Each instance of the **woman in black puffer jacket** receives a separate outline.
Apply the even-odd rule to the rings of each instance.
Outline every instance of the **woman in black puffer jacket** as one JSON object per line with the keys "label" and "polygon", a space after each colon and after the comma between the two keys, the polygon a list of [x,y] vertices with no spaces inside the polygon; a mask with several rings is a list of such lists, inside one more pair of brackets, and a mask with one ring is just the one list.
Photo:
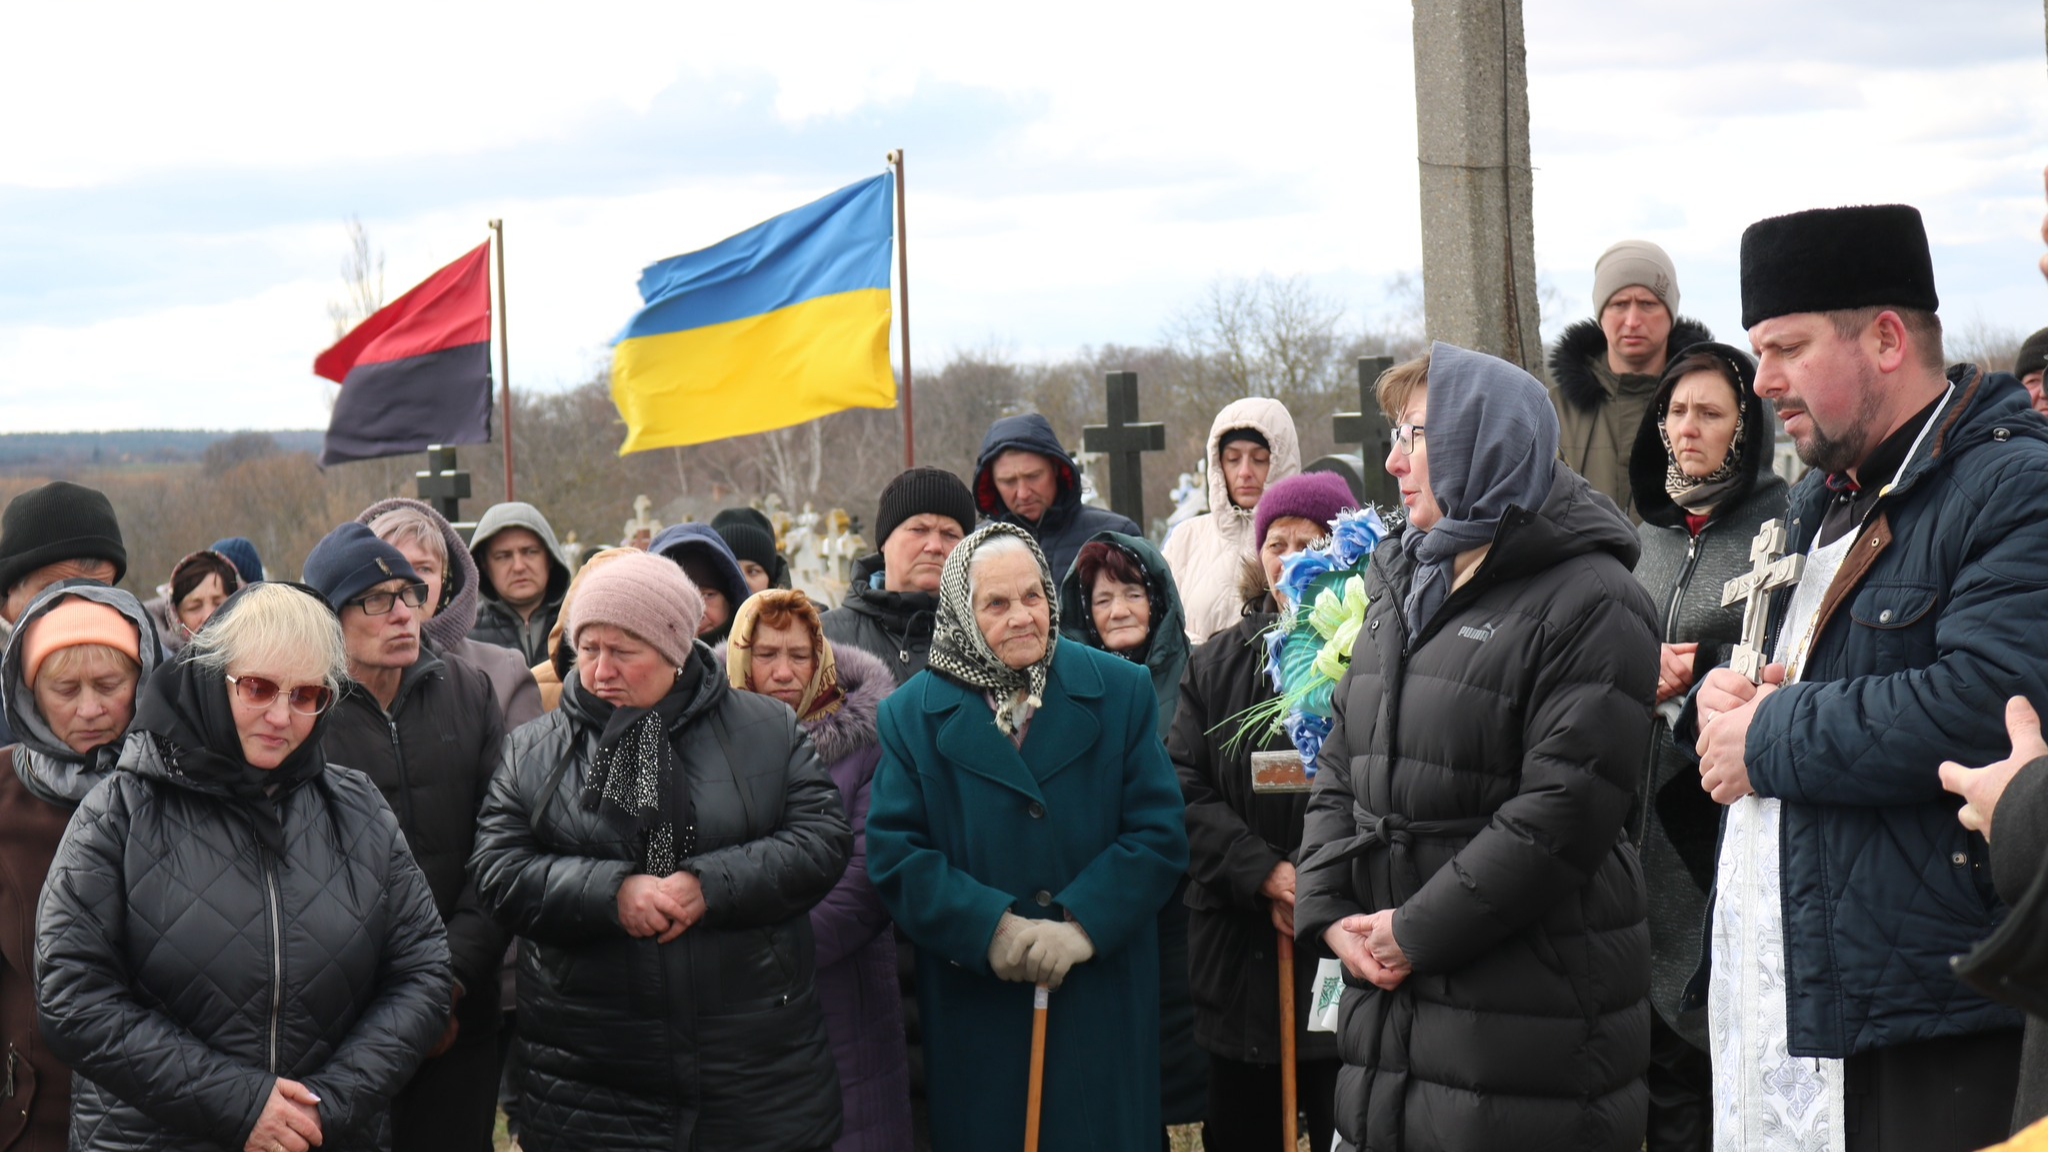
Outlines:
{"label": "woman in black puffer jacket", "polygon": [[1702,936],[1722,810],[1700,786],[1697,759],[1675,742],[1671,730],[1696,674],[1724,663],[1740,636],[1743,608],[1720,603],[1725,583],[1750,569],[1750,544],[1764,522],[1785,515],[1788,487],[1772,470],[1773,418],[1753,389],[1754,365],[1747,355],[1729,345],[1699,342],[1673,358],[1648,406],[1630,461],[1642,556],[1634,571],[1656,605],[1661,654],[1656,711],[1629,835],[1642,855],[1651,941],[1652,1062],[1649,1074],[1648,1152],[1702,1152],[1710,1146],[1712,1081],[1703,1004],[1682,1011],[1681,997],[1702,960]]}
{"label": "woman in black puffer jacket", "polygon": [[840,1090],[814,981],[814,946],[808,911],[839,881],[853,844],[836,789],[787,704],[729,687],[709,648],[695,640],[703,601],[675,563],[637,551],[584,574],[565,635],[577,657],[557,709],[513,733],[483,809],[471,871],[485,905],[520,937],[518,965],[521,1145],[528,1149],[801,1152],[829,1147],[841,1130]]}
{"label": "woman in black puffer jacket", "polygon": [[336,1150],[385,1148],[388,1104],[444,1029],[451,982],[445,934],[430,891],[379,791],[364,775],[327,764],[321,752],[322,715],[345,668],[340,625],[308,588],[264,582],[233,596],[173,662],[160,667],[145,684],[118,770],[79,805],[50,869],[39,911],[37,958],[40,1021],[48,1045],[74,1072],[70,1147],[75,1150]]}
{"label": "woman in black puffer jacket", "polygon": [[1380,401],[1399,428],[1389,462],[1410,513],[1405,533],[1372,553],[1366,623],[1335,696],[1337,719],[1318,761],[1297,883],[1296,934],[1303,947],[1327,947],[1345,963],[1347,987],[1339,1014],[1338,1130],[1361,1152],[1493,1149],[1636,1152],[1643,1139],[1649,1020],[1649,954],[1641,870],[1623,829],[1647,740],[1657,658],[1650,599],[1629,573],[1638,551],[1634,530],[1611,502],[1556,459],[1557,421],[1540,384],[1505,361],[1437,343],[1429,358],[1383,376]]}

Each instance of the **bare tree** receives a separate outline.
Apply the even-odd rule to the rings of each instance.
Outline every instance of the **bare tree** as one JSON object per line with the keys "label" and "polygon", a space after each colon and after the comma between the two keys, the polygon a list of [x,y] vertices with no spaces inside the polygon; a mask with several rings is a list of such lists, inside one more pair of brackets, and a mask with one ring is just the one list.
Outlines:
{"label": "bare tree", "polygon": [[345,225],[349,240],[349,253],[340,266],[346,294],[345,299],[328,303],[327,308],[337,341],[358,323],[383,307],[386,302],[384,284],[385,253],[373,248],[360,218],[351,215]]}
{"label": "bare tree", "polygon": [[1969,319],[1944,331],[1944,359],[1948,364],[1972,363],[1987,371],[2011,371],[2026,334],[2008,326],[1987,321],[1980,315],[1974,315]]}

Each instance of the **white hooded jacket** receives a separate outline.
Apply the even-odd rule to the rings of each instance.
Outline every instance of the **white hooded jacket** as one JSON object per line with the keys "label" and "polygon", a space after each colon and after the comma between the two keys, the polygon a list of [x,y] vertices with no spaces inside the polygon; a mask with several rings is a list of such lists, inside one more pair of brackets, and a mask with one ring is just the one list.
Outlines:
{"label": "white hooded jacket", "polygon": [[1266,439],[1271,455],[1267,486],[1302,471],[1296,426],[1284,405],[1272,398],[1252,397],[1231,402],[1216,416],[1208,438],[1206,464],[1209,512],[1179,525],[1165,541],[1162,553],[1172,572],[1183,604],[1190,643],[1198,646],[1214,633],[1235,625],[1244,607],[1238,579],[1245,560],[1256,557],[1253,510],[1238,508],[1232,501],[1219,459],[1219,441],[1231,430],[1253,428]]}

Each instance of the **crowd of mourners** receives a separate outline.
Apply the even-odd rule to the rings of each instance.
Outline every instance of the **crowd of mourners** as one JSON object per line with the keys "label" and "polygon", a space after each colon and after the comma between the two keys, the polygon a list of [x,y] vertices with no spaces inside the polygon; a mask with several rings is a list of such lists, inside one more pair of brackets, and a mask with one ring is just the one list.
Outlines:
{"label": "crowd of mourners", "polygon": [[[1194,1123],[1208,1152],[1274,1148],[1289,1091],[1313,1150],[1975,1150],[2048,1116],[2048,757],[2030,701],[2048,701],[2048,664],[2035,647],[2048,614],[2048,329],[2027,341],[2014,374],[1944,362],[1929,244],[1910,207],[1806,211],[1753,224],[1740,246],[1744,349],[1680,316],[1676,268],[1657,244],[1624,240],[1599,258],[1589,319],[1563,333],[1543,382],[1506,360],[1441,343],[1377,381],[1397,487],[1308,790],[1255,789],[1256,764],[1296,746],[1279,723],[1267,640],[1289,603],[1288,559],[1325,541],[1359,497],[1338,472],[1305,470],[1293,417],[1273,398],[1240,398],[1217,413],[1204,451],[1207,509],[1154,542],[1130,519],[1084,502],[1081,470],[1042,415],[1005,416],[987,431],[972,480],[917,466],[890,481],[843,602],[828,609],[795,589],[769,520],[742,507],[571,563],[542,509],[503,502],[465,533],[424,502],[394,497],[331,529],[285,580],[240,536],[191,552],[147,603],[129,593],[121,528],[104,494],[61,480],[16,495],[0,517],[0,1149],[489,1150],[500,1118],[527,1150],[1011,1151],[1146,1151]],[[1332,1027],[1311,998],[1333,961],[1343,986]],[[1780,427],[1806,470],[1792,486],[1775,469]],[[1770,565],[1754,608],[1723,588]]]}

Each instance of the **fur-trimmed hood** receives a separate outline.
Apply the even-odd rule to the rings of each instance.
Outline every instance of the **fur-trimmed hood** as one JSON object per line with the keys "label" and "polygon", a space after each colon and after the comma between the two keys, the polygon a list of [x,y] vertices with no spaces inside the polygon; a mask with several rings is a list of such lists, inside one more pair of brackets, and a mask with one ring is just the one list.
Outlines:
{"label": "fur-trimmed hood", "polygon": [[[1560,397],[1578,409],[1589,411],[1602,407],[1609,397],[1591,364],[1595,357],[1604,358],[1608,349],[1607,339],[1596,318],[1579,321],[1566,328],[1553,346],[1548,363],[1551,378]],[[1691,317],[1678,316],[1674,321],[1666,346],[1667,364],[1692,344],[1713,341],[1713,335],[1705,325]]]}
{"label": "fur-trimmed hood", "polygon": [[[851,645],[838,644],[831,647],[841,699],[827,714],[799,723],[811,737],[821,764],[829,767],[879,744],[878,719],[880,704],[896,686],[892,674],[881,659]],[[723,681],[728,658],[729,642],[720,642],[713,649]]]}
{"label": "fur-trimmed hood", "polygon": [[844,696],[838,706],[820,717],[801,723],[817,749],[820,763],[829,766],[878,744],[878,714],[881,703],[895,687],[892,674],[879,658],[849,645],[836,645],[832,648],[840,688]]}

